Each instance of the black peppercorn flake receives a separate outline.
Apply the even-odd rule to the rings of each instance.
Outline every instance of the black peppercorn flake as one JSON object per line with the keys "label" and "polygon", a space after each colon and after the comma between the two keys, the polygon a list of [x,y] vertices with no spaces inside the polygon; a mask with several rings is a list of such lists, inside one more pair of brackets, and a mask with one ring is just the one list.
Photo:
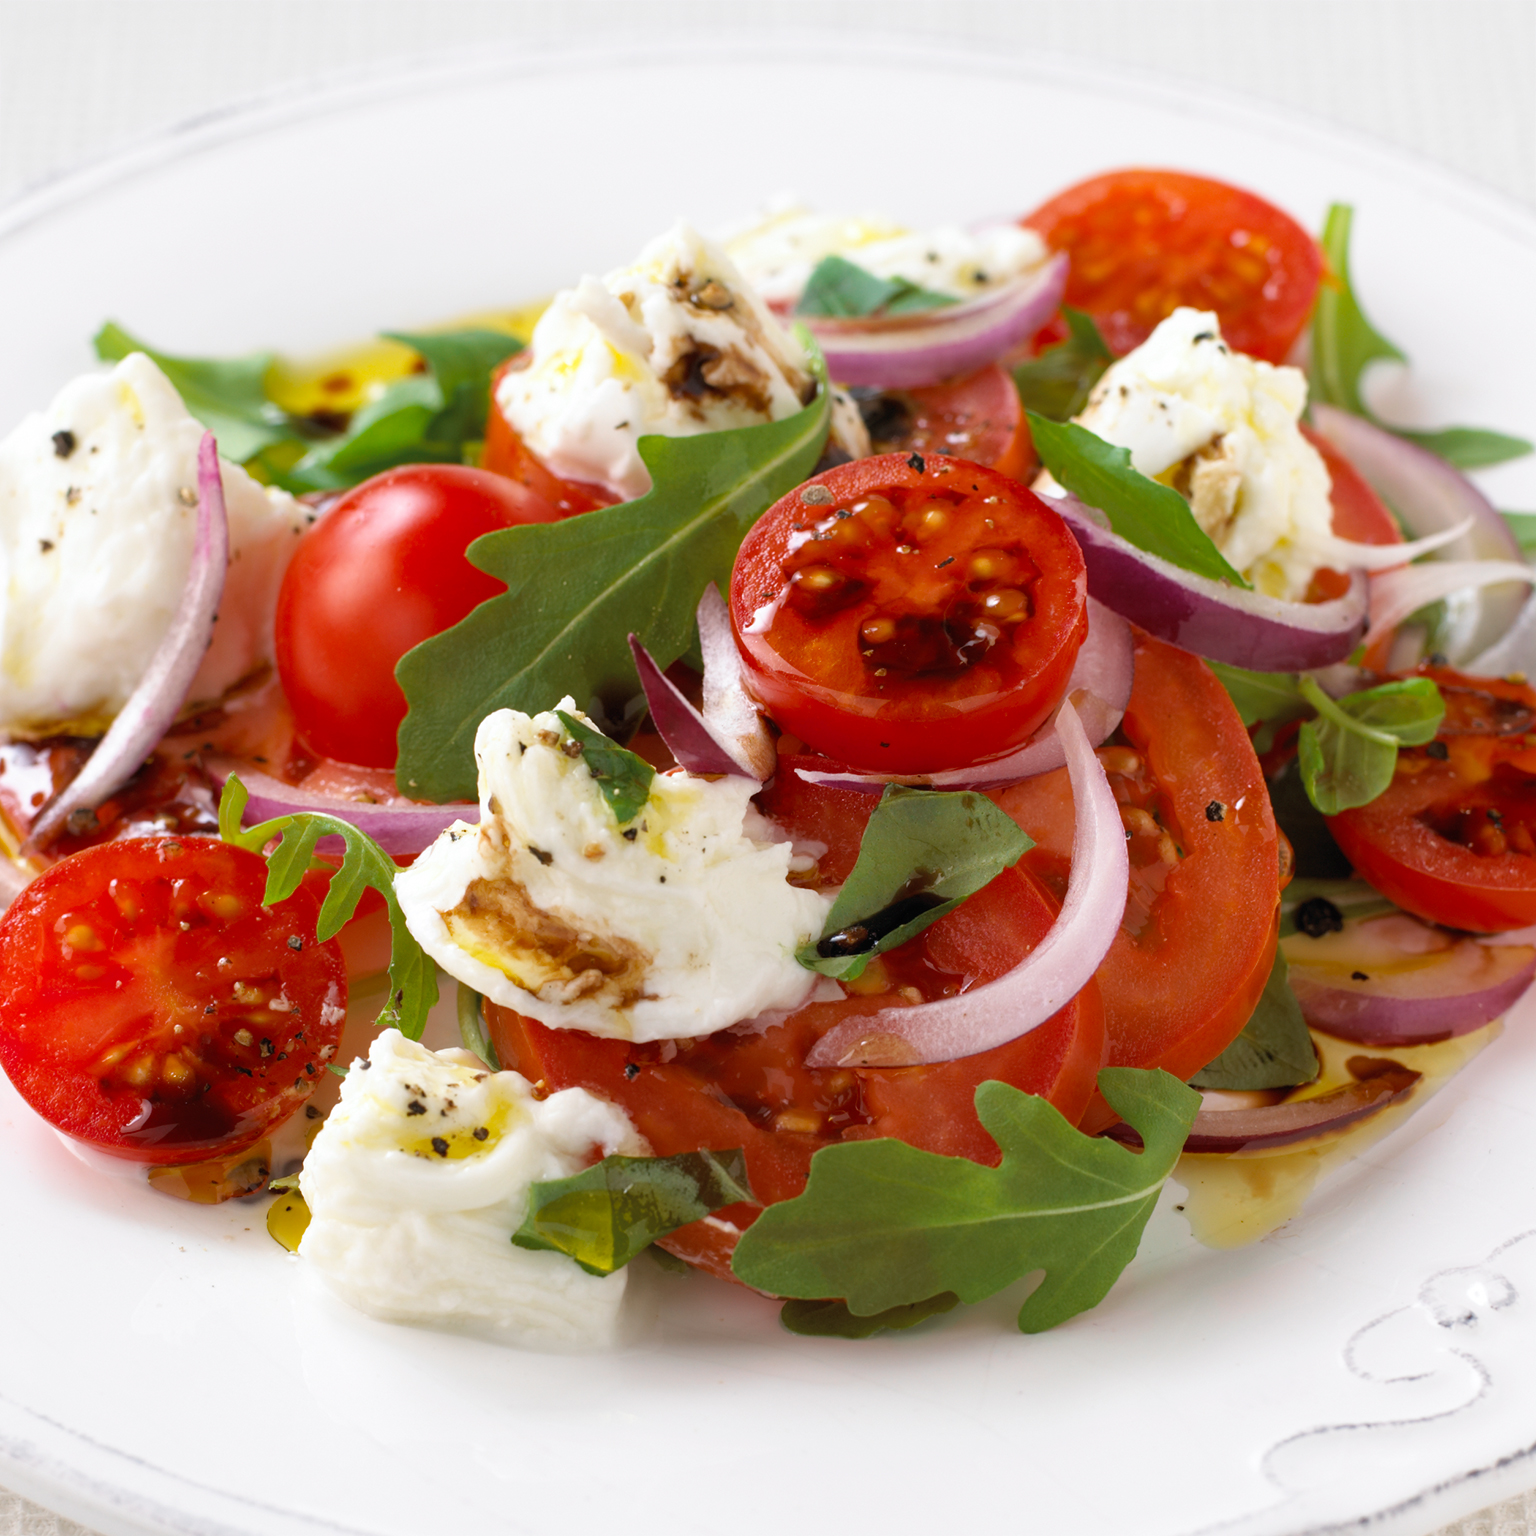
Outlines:
{"label": "black peppercorn flake", "polygon": [[77,439],[72,431],[64,429],[52,434],[52,441],[55,454],[62,459],[68,459],[77,446]]}
{"label": "black peppercorn flake", "polygon": [[435,1153],[442,1157],[446,1157],[448,1152],[448,1144],[447,1140],[441,1137],[434,1137],[431,1141],[431,1145]]}
{"label": "black peppercorn flake", "polygon": [[1205,815],[1208,822],[1223,822],[1227,809],[1226,803],[1214,799],[1207,804],[1205,811]]}

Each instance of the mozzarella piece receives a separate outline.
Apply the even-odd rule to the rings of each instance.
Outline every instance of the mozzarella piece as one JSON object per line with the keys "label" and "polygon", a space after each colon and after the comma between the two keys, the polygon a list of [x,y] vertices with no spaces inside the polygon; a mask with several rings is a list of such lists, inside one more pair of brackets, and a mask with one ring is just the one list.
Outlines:
{"label": "mozzarella piece", "polygon": [[917,233],[876,217],[835,217],[822,215],[791,201],[773,207],[725,236],[725,249],[744,277],[770,305],[789,307],[798,299],[818,262],[835,254],[884,279],[904,279],[920,287],[963,301],[1036,270],[1050,255],[1038,233],[1009,223],[970,231],[951,225]]}
{"label": "mozzarella piece", "polygon": [[[1320,454],[1303,436],[1298,423],[1308,395],[1301,370],[1270,364],[1231,350],[1221,338],[1217,316],[1182,307],[1163,321],[1143,345],[1115,363],[1101,378],[1076,421],[1105,440],[1130,450],[1134,468],[1179,490],[1190,501],[1195,518],[1230,563],[1266,595],[1289,599],[1303,598],[1314,573],[1337,549],[1332,535],[1331,480]],[[1048,476],[1036,489],[1060,489]]]}
{"label": "mozzarella piece", "polygon": [[[180,603],[191,558],[196,522],[197,451],[205,429],[186,410],[173,385],[150,359],[136,352],[108,371],[82,376],[64,387],[47,410],[27,416],[0,444],[0,732],[41,735],[69,725],[86,731],[103,729],[134,690]],[[236,465],[221,463],[230,535],[230,565],[212,642],[188,693],[190,703],[212,702],[271,658],[273,619],[281,579],[310,514],[287,493],[262,487]]]}
{"label": "mozzarella piece", "polygon": [[340,1101],[322,1126],[304,1162],[300,1188],[312,1216],[299,1250],[332,1291],[350,1304],[381,1320],[451,1329],[514,1345],[553,1347],[603,1346],[616,1342],[626,1272],[594,1277],[560,1252],[519,1249],[509,1240],[526,1216],[530,1184],[576,1174],[598,1154],[642,1155],[649,1150],[622,1111],[578,1087],[538,1100],[526,1079],[514,1072],[490,1073],[466,1051],[434,1053],[388,1029],[373,1039],[367,1061],[354,1061],[341,1089]]}
{"label": "mozzarella piece", "polygon": [[[638,1041],[702,1036],[770,1010],[791,1010],[806,999],[818,978],[795,961],[795,948],[819,934],[829,899],[787,883],[793,851],[750,806],[754,785],[744,778],[704,779],[679,770],[655,777],[645,809],[623,829],[554,712],[532,717],[505,709],[482,721],[475,740],[482,816],[476,828],[457,822],[396,879],[395,887],[410,930],[440,967],[479,992],[549,1026]],[[569,697],[558,708],[576,714]]]}
{"label": "mozzarella piece", "polygon": [[808,361],[800,347],[743,280],[723,251],[684,223],[646,246],[633,266],[614,271],[602,280],[590,276],[555,297],[531,336],[528,365],[503,374],[496,403],[532,452],[559,477],[601,484],[623,499],[635,499],[650,488],[650,476],[638,454],[638,439],[649,434],[678,437],[784,419],[801,409],[814,387]]}

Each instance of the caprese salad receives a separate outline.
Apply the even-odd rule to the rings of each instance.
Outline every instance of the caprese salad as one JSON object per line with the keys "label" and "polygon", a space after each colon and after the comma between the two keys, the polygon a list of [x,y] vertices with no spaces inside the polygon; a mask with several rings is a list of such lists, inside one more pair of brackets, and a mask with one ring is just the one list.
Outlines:
{"label": "caprese salad", "polygon": [[[394,337],[322,366],[167,356],[108,323],[95,340],[103,361],[0,443],[0,835],[8,910],[0,924],[0,1061],[18,1093],[61,1133],[192,1199],[270,1198],[270,1229],[340,1295],[373,1315],[534,1345],[614,1339],[630,1260],[644,1252],[779,1297],[790,1329],[852,1337],[911,1325],[1040,1272],[1019,1326],[1045,1329],[1099,1302],[1128,1261],[1175,1162],[1317,1153],[1418,1103],[1446,1041],[1469,1055],[1536,975],[1536,621],[1519,517],[1498,513],[1463,473],[1531,447],[1487,429],[1407,433],[1374,418],[1360,389],[1366,364],[1397,353],[1369,324],[1349,285],[1349,209],[1335,207],[1319,240],[1254,193],[1180,172],[1132,169],[1073,186],[1018,221],[925,232],[782,204],[712,237],[678,224],[623,268],[476,327]],[[456,1010],[462,1049],[420,1043],[438,999]]]}

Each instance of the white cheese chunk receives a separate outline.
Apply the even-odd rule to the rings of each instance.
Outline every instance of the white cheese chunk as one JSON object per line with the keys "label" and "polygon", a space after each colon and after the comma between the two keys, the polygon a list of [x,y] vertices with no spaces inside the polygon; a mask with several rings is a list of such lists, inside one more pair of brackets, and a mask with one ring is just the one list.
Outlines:
{"label": "white cheese chunk", "polygon": [[[191,557],[196,521],[197,451],[204,432],[160,369],[143,354],[131,354],[108,372],[85,375],[66,385],[46,411],[30,414],[0,444],[0,731],[42,734],[70,723],[81,730],[102,730],[134,690],[179,605]],[[221,464],[230,535],[230,565],[212,642],[189,691],[189,703],[211,702],[271,658],[273,617],[283,573],[310,515],[289,494],[261,486],[236,465]]]}
{"label": "white cheese chunk", "polygon": [[[795,948],[820,933],[828,899],[787,883],[793,851],[751,807],[752,782],[738,777],[711,780],[676,771],[655,776],[645,808],[623,828],[554,712],[532,717],[505,709],[483,720],[476,737],[481,807],[479,827],[455,824],[395,880],[410,931],[442,969],[494,1000],[547,1025],[637,1041],[701,1036],[769,1011],[795,1008],[808,996],[817,978],[794,960]],[[568,698],[558,708],[576,714]]]}
{"label": "white cheese chunk", "polygon": [[[1217,316],[1185,307],[1175,310],[1141,346],[1114,364],[1098,382],[1077,422],[1107,441],[1130,450],[1134,468],[1179,490],[1190,501],[1195,518],[1230,563],[1266,595],[1289,599],[1302,598],[1315,571],[1338,552],[1332,535],[1331,480],[1321,456],[1300,432],[1299,419],[1306,402],[1306,377],[1296,368],[1273,365],[1234,351],[1221,338]],[[1060,491],[1046,476],[1036,489]]]}
{"label": "white cheese chunk", "polygon": [[509,1240],[526,1216],[530,1184],[570,1176],[599,1155],[648,1152],[624,1112],[579,1088],[538,1100],[526,1079],[513,1072],[491,1073],[465,1051],[434,1053],[388,1029],[373,1040],[367,1061],[354,1061],[334,1108],[306,1156],[300,1187],[312,1217],[298,1250],[342,1300],[379,1319],[467,1332],[512,1345],[560,1348],[610,1345],[617,1338],[626,1272],[594,1277],[562,1253],[518,1248]]}
{"label": "white cheese chunk", "polygon": [[637,451],[640,437],[650,434],[677,437],[783,419],[799,411],[812,392],[812,378],[804,351],[742,279],[723,251],[684,223],[647,246],[634,264],[599,279],[590,276],[556,296],[533,330],[526,366],[507,371],[497,389],[497,405],[531,451],[559,477],[603,485],[623,499],[635,499],[650,488],[650,477]]}
{"label": "white cheese chunk", "polygon": [[725,235],[725,249],[743,276],[770,305],[792,308],[820,260],[835,254],[884,279],[903,279],[919,287],[959,300],[974,297],[1039,268],[1048,258],[1049,252],[1037,232],[1009,223],[973,230],[947,225],[926,232],[912,231],[877,217],[836,217],[819,214],[791,200],[773,207]]}

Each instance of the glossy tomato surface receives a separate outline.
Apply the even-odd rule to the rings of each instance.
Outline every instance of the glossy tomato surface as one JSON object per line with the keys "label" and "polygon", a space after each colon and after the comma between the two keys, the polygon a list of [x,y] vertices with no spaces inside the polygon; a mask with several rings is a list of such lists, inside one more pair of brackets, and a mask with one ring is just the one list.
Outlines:
{"label": "glossy tomato surface", "polygon": [[922,774],[1000,756],[1025,740],[1059,702],[1086,631],[1086,581],[1080,548],[1059,516],[1024,487],[995,471],[945,455],[873,457],[832,468],[783,498],[756,523],[738,552],[731,583],[731,614],[751,690],[781,726],[826,755],[867,770]]}
{"label": "glossy tomato surface", "polygon": [[604,486],[558,477],[529,449],[516,429],[506,417],[497,401],[497,386],[506,372],[527,366],[532,354],[526,350],[502,364],[493,377],[485,443],[481,456],[481,468],[514,481],[551,508],[557,517],[566,517],[614,504],[618,500]]}
{"label": "glossy tomato surface", "polygon": [[[1280,869],[1279,841],[1264,778],[1246,730],[1224,689],[1200,659],[1145,635],[1136,636],[1134,687],[1119,735],[1097,753],[1121,808],[1131,862],[1129,895],[1122,924],[1097,975],[1105,1009],[1110,1066],[1161,1067],[1186,1080],[1220,1053],[1245,1025],[1269,976],[1276,944]],[[1024,862],[1056,889],[1064,889],[1071,862],[1072,796],[1064,769],[999,792],[997,800],[1036,841]],[[1105,1121],[1097,1110],[1084,1127],[1098,1129]]]}
{"label": "glossy tomato surface", "polygon": [[337,1047],[346,1010],[346,973],[339,945],[314,939],[320,901],[306,885],[276,907],[261,905],[268,867],[259,856],[208,837],[129,839],[85,849],[53,866],[23,890],[0,922],[0,1064],[29,1105],[61,1131],[119,1157],[151,1164],[183,1163],[238,1150],[258,1140],[302,1103]]}
{"label": "glossy tomato surface", "polygon": [[[975,1118],[974,1093],[980,1082],[995,1078],[1047,1098],[1075,1123],[1089,1102],[1102,1053],[1103,1021],[1096,990],[1090,986],[1044,1026],[1006,1045],[959,1061],[897,1069],[809,1069],[804,1059],[821,1035],[850,1014],[867,1014],[969,988],[1010,970],[1047,933],[1059,906],[1042,885],[1024,870],[1007,870],[969,901],[902,948],[872,962],[858,992],[839,1002],[811,1003],[767,1030],[739,1035],[727,1030],[694,1042],[634,1045],[546,1027],[495,1005],[488,1006],[491,1035],[502,1065],[524,1072],[544,1093],[579,1085],[621,1105],[660,1156],[698,1149],[744,1148],[751,1188],[766,1205],[800,1193],[816,1150],[846,1140],[893,1136],[932,1151],[996,1164],[1000,1151]],[[737,1231],[696,1222],[663,1241],[671,1251],[727,1280]],[[755,1219],[757,1207],[735,1206],[717,1214],[737,1230]],[[867,818],[874,797],[860,797],[853,814]]]}
{"label": "glossy tomato surface", "polygon": [[388,471],[346,492],[299,545],[281,586],[276,618],[276,657],[279,675],[301,737],[316,754],[346,762],[387,769],[397,762],[396,733],[408,706],[393,671],[406,651],[464,619],[477,605],[504,590],[503,583],[470,565],[464,550],[478,537],[505,527],[556,520],[557,512],[522,487],[502,477],[462,466],[417,464]]}
{"label": "glossy tomato surface", "polygon": [[1447,712],[1434,742],[1400,750],[1392,783],[1376,801],[1327,819],[1330,831],[1358,872],[1398,905],[1435,923],[1480,932],[1500,932],[1536,923],[1536,690],[1502,679],[1468,677],[1447,669],[1423,668],[1419,674],[1437,681]]}
{"label": "glossy tomato surface", "polygon": [[1290,216],[1252,193],[1219,181],[1169,170],[1129,169],[1093,177],[1056,195],[1022,220],[1072,260],[1063,303],[1091,314],[1117,356],[1133,350],[1178,306],[1216,312],[1225,340],[1236,349],[1278,364],[1285,359],[1308,320],[1322,272],[1322,253],[1313,238]]}
{"label": "glossy tomato surface", "polygon": [[1037,465],[1019,396],[1010,374],[994,363],[971,374],[935,385],[907,390],[855,391],[875,454],[895,453],[944,454],[985,465],[1016,479],[1026,479]]}

